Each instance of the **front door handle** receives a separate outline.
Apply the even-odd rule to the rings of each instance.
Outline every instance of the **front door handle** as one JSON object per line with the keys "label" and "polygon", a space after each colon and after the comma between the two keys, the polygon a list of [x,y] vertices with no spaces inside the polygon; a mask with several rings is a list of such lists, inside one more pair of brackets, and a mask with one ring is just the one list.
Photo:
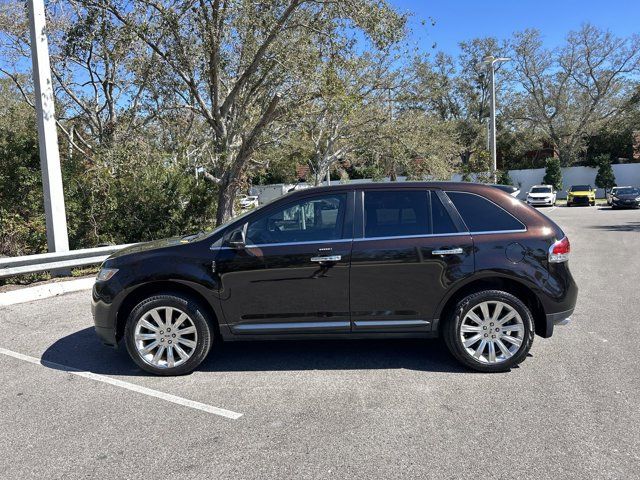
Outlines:
{"label": "front door handle", "polygon": [[319,263],[326,262],[336,262],[341,260],[341,255],[332,255],[330,256],[322,256],[312,257],[311,260],[313,262],[321,262]]}
{"label": "front door handle", "polygon": [[433,250],[432,253],[434,255],[455,255],[464,253],[462,248],[455,248],[453,249]]}

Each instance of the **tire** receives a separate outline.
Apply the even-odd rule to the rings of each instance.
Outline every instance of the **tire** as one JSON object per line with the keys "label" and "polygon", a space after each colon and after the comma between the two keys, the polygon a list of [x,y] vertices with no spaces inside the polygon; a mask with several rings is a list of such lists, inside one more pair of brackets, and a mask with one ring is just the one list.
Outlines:
{"label": "tire", "polygon": [[[173,293],[157,294],[142,301],[132,310],[126,322],[124,335],[127,351],[134,362],[142,369],[150,373],[163,376],[182,375],[189,373],[198,367],[210,352],[213,338],[212,320],[205,309],[197,302],[185,295]],[[155,342],[156,346],[143,356],[144,349],[149,348]],[[156,353],[164,347],[156,363]],[[169,316],[171,325],[166,324]],[[162,325],[155,319],[159,317]],[[170,331],[175,324],[174,332]],[[179,334],[185,331],[189,333]]]}
{"label": "tire", "polygon": [[[504,372],[521,363],[526,357],[532,345],[535,332],[532,315],[528,307],[517,297],[507,292],[496,290],[487,290],[468,295],[457,303],[452,313],[443,326],[443,336],[448,349],[457,360],[464,365],[474,370],[482,372]],[[507,320],[501,328],[501,332],[493,332],[492,328],[498,330],[498,327],[486,325],[476,327],[474,320],[467,316],[469,312],[473,313],[487,302],[489,306],[488,314],[493,315],[498,304],[502,304],[501,311],[508,311],[509,316],[513,310],[517,315],[511,320]],[[477,358],[470,352],[475,347],[476,351],[481,349],[484,338],[494,333],[497,340],[489,339],[482,351],[487,353]],[[478,333],[460,333],[463,325],[467,328],[479,328]],[[480,335],[480,339],[466,347],[463,338],[465,334],[467,342],[472,340],[472,336]],[[508,356],[498,344],[498,341],[510,351]],[[494,362],[490,362],[491,349],[494,349]],[[490,325],[498,324],[503,315],[499,314],[497,320]],[[506,337],[517,338],[508,342]],[[517,327],[519,331],[511,331]],[[504,305],[510,307],[505,310]],[[517,346],[516,339],[520,342]],[[494,304],[494,310],[490,309]]]}

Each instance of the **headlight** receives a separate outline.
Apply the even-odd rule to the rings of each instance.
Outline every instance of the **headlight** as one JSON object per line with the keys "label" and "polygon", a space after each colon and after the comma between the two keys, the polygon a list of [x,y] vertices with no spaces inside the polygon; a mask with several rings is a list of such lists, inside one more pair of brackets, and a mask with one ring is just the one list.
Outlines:
{"label": "headlight", "polygon": [[97,281],[107,281],[109,280],[117,273],[118,269],[110,268],[101,268],[97,275],[96,280]]}

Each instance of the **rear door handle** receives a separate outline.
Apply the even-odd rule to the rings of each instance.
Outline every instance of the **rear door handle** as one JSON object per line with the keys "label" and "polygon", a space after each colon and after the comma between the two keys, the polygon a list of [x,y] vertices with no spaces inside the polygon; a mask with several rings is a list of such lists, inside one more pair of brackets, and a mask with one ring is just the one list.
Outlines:
{"label": "rear door handle", "polygon": [[465,251],[461,248],[456,248],[452,249],[434,250],[432,252],[433,255],[454,255],[461,254]]}
{"label": "rear door handle", "polygon": [[322,256],[312,257],[311,260],[313,262],[336,262],[341,260],[341,255],[332,255],[328,256]]}

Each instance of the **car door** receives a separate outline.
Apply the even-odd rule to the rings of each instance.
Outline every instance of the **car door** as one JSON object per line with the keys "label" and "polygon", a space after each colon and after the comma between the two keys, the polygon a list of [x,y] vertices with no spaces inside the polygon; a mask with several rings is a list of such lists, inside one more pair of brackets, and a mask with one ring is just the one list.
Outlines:
{"label": "car door", "polygon": [[232,333],[240,335],[288,334],[297,333],[337,333],[350,331],[349,302],[349,270],[353,228],[353,191],[339,191],[332,193],[315,194],[273,206],[250,217],[246,223],[229,234],[227,243],[216,256],[216,270],[219,276],[221,305],[225,320]]}
{"label": "car door", "polygon": [[473,241],[458,216],[451,215],[452,207],[447,197],[441,192],[418,188],[393,190],[372,189],[358,192],[350,284],[352,324],[352,332],[415,332],[431,330],[435,309],[451,285],[472,274],[474,269]]}

